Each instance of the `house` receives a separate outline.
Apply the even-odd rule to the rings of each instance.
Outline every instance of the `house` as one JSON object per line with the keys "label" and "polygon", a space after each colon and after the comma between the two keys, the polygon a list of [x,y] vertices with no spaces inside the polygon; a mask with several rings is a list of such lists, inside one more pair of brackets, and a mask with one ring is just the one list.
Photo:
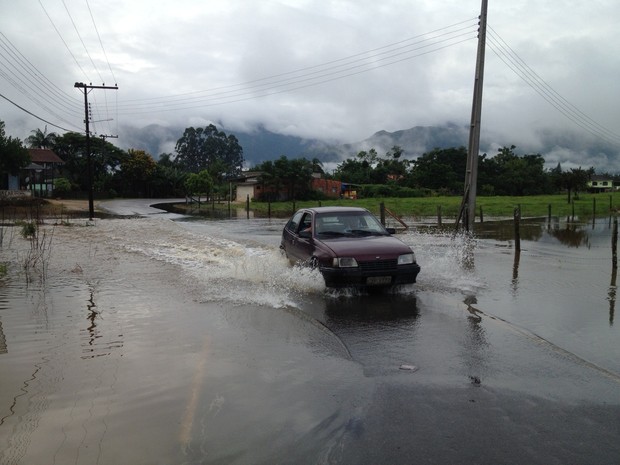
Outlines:
{"label": "house", "polygon": [[[251,200],[257,200],[267,198],[267,197],[278,200],[289,200],[287,186],[283,185],[279,190],[272,186],[265,185],[262,180],[263,173],[259,171],[246,171],[232,181],[236,186],[236,201],[244,201],[248,198]],[[342,182],[334,180],[323,179],[321,173],[313,173],[309,188],[322,192],[326,197],[339,198],[342,194]]]}
{"label": "house", "polygon": [[34,196],[42,196],[46,197],[51,196],[55,177],[57,177],[59,168],[64,163],[61,158],[49,149],[37,149],[29,148],[28,151],[31,159],[31,163],[20,171],[19,175],[8,175],[6,179],[1,183],[8,189],[2,191],[2,198],[18,198]]}
{"label": "house", "polygon": [[614,181],[612,177],[607,175],[592,175],[590,180],[587,183],[588,191],[593,193],[600,192],[609,192],[613,190],[620,190],[620,181]]}

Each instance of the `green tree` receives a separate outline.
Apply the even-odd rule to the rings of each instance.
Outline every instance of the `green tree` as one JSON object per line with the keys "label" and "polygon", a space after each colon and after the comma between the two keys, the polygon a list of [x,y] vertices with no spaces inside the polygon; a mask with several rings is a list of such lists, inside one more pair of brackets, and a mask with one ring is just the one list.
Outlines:
{"label": "green tree", "polygon": [[581,168],[573,168],[567,172],[563,172],[560,177],[561,184],[567,191],[567,202],[571,203],[571,194],[586,189],[587,183],[594,171],[593,168],[587,171]]}
{"label": "green tree", "polygon": [[207,170],[203,170],[198,173],[190,173],[185,183],[186,190],[188,194],[193,195],[209,195],[213,188],[213,181],[210,174]]}
{"label": "green tree", "polygon": [[222,131],[218,131],[215,125],[211,124],[205,128],[186,128],[182,137],[178,140],[175,148],[176,152],[175,162],[178,166],[187,171],[196,173],[204,169],[208,169],[218,161],[222,163],[218,166],[223,170],[220,174],[221,177],[229,177],[239,175],[244,161],[242,148],[234,135],[227,135]]}
{"label": "green tree", "polygon": [[52,132],[48,133],[47,130],[47,124],[43,132],[39,129],[31,131],[34,134],[28,137],[27,137],[25,141],[30,148],[51,149],[54,145],[58,136],[56,133]]}
{"label": "green tree", "polygon": [[538,154],[523,155],[519,156],[513,150],[517,147],[513,145],[509,147],[505,146],[498,150],[498,154],[494,158],[485,159],[479,166],[479,171],[483,172],[486,180],[483,184],[492,183],[495,192],[499,195],[513,195],[517,196],[541,194],[550,191],[550,179],[544,170],[544,158]]}
{"label": "green tree", "polygon": [[[64,177],[66,177],[82,191],[88,190],[88,157],[86,153],[86,135],[74,132],[69,132],[57,137],[52,150],[65,162],[62,169]],[[91,138],[90,142],[95,191],[103,191],[111,187],[115,173],[119,171],[121,162],[127,156],[126,152],[110,143],[99,138]]]}
{"label": "green tree", "polygon": [[119,174],[123,181],[122,185],[126,188],[125,194],[141,196],[150,196],[149,184],[157,166],[151,155],[142,150],[129,149],[127,153],[127,157],[123,158],[120,163],[120,172]]}
{"label": "green tree", "polygon": [[303,158],[289,159],[285,156],[281,156],[280,158],[274,161],[267,161],[255,166],[254,170],[262,172],[261,181],[264,187],[264,192],[269,192],[268,194],[264,194],[265,200],[274,200],[285,189],[287,198],[292,199],[301,199],[307,196],[310,190],[310,183],[312,178],[313,168],[313,162]]}
{"label": "green tree", "polygon": [[437,190],[443,189],[453,194],[459,194],[463,192],[465,176],[467,155],[467,151],[465,147],[458,148],[436,149],[424,154],[414,161],[412,170],[405,183],[411,187],[422,187]]}
{"label": "green tree", "polygon": [[5,123],[0,120],[0,181],[1,187],[9,187],[5,185],[8,178],[7,175],[18,175],[19,171],[30,163],[31,159],[27,149],[23,147],[22,143],[19,139],[9,136],[7,137],[5,133]]}

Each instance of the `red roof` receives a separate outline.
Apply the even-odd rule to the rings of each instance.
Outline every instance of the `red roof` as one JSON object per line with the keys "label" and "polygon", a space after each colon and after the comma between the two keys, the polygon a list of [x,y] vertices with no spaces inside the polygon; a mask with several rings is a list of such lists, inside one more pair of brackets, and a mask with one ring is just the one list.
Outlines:
{"label": "red roof", "polygon": [[28,150],[31,157],[31,161],[34,163],[53,163],[64,164],[63,160],[51,150],[49,149],[29,148]]}

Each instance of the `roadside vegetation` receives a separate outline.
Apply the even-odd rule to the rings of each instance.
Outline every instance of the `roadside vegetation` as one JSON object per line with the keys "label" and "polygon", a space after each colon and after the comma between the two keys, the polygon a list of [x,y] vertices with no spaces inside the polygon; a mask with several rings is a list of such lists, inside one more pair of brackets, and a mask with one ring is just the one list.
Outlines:
{"label": "roadside vegetation", "polygon": [[[400,146],[395,146],[382,155],[373,149],[362,151],[342,161],[330,172],[325,171],[319,159],[279,157],[248,168],[243,157],[243,150],[234,135],[224,133],[211,124],[204,128],[186,128],[176,144],[174,153],[160,153],[156,162],[151,154],[139,149],[122,150],[101,138],[91,138],[95,198],[117,197],[187,198],[191,204],[178,206],[190,213],[227,210],[231,196],[235,199],[234,180],[242,176],[242,168],[261,173],[258,182],[262,193],[249,206],[258,215],[286,216],[295,208],[310,205],[359,205],[377,213],[381,202],[396,216],[436,217],[440,211],[443,218],[455,218],[460,208],[465,175],[467,154],[465,147],[437,148],[411,160]],[[551,169],[546,168],[543,155],[533,153],[519,154],[514,144],[500,148],[496,154],[484,154],[479,157],[477,212],[487,218],[503,218],[512,216],[515,207],[520,206],[522,217],[533,217],[553,216],[574,216],[583,217],[606,214],[620,204],[619,193],[587,193],[587,182],[596,174],[593,168],[571,168],[566,170],[559,164]],[[86,198],[88,190],[88,158],[85,152],[85,135],[71,132],[59,135],[46,130],[35,129],[25,142],[32,148],[50,148],[65,162],[54,181],[54,195],[63,199]],[[0,181],[8,174],[15,174],[30,162],[28,153],[21,141],[4,134],[4,122],[0,121]],[[340,198],[328,198],[327,193],[311,189],[311,179],[317,178],[340,181],[349,187]],[[45,204],[38,199],[36,205],[46,217],[56,216],[62,224],[71,213],[61,206]],[[619,183],[620,176],[598,172]],[[235,209],[246,207],[242,198]],[[14,208],[7,204],[1,208]]]}

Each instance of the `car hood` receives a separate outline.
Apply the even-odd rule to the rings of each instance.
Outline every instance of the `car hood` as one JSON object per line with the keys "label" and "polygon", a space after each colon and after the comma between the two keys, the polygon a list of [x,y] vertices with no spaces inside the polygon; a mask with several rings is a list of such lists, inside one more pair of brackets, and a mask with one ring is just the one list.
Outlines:
{"label": "car hood", "polygon": [[400,255],[412,252],[411,248],[398,239],[392,236],[368,236],[370,237],[342,238],[336,238],[322,241],[324,245],[330,249],[338,256],[355,257],[356,259],[367,260],[386,259],[395,258]]}

